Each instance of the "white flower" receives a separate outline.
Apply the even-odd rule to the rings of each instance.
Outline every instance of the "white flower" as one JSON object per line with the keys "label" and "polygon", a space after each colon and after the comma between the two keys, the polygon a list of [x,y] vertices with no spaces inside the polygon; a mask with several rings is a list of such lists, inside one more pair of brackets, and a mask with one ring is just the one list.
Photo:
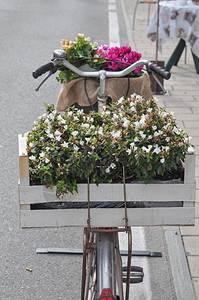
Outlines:
{"label": "white flower", "polygon": [[72,134],[74,137],[78,135],[78,131],[73,131]]}
{"label": "white flower", "polygon": [[154,134],[155,137],[160,135],[164,132],[160,130],[158,132],[157,130]]}
{"label": "white flower", "polygon": [[105,171],[106,173],[110,173],[110,168],[108,167]]}
{"label": "white flower", "polygon": [[114,121],[118,119],[120,117],[118,115],[114,113],[112,119]]}
{"label": "white flower", "polygon": [[75,145],[74,144],[73,149],[76,151],[80,150],[79,149],[79,147]]}
{"label": "white flower", "polygon": [[156,124],[155,126],[152,126],[152,129],[155,131],[157,128]]}
{"label": "white flower", "polygon": [[[133,105],[131,108],[131,111],[136,112],[136,109]],[[130,104],[131,106],[131,103]]]}
{"label": "white flower", "polygon": [[63,146],[64,148],[68,148],[69,143],[66,143],[65,140],[63,144],[60,145]]}
{"label": "white flower", "polygon": [[44,122],[48,124],[49,126],[50,122],[50,121],[47,117]]}
{"label": "white flower", "polygon": [[147,111],[149,113],[151,113],[153,109],[152,108],[148,108]]}
{"label": "white flower", "polygon": [[47,134],[50,134],[51,129],[50,125],[45,131]]}
{"label": "white flower", "polygon": [[89,128],[90,125],[87,123],[85,123],[81,125],[83,126],[81,127],[85,128]]}
{"label": "white flower", "polygon": [[167,143],[168,142],[170,141],[170,137],[166,137],[165,139]]}
{"label": "white flower", "polygon": [[50,133],[46,135],[49,137],[50,138],[54,138],[53,134]]}
{"label": "white flower", "polygon": [[140,126],[140,122],[138,121],[137,121],[135,122],[134,123],[135,127],[137,130]]}
{"label": "white flower", "polygon": [[165,161],[165,159],[163,158],[159,161],[163,164]]}
{"label": "white flower", "polygon": [[130,155],[132,151],[131,149],[127,149],[126,151],[128,155]]}
{"label": "white flower", "polygon": [[82,140],[80,140],[80,145],[83,146],[84,145],[84,141]]}
{"label": "white flower", "polygon": [[82,115],[83,113],[83,109],[79,110],[77,112],[78,115]]}
{"label": "white flower", "polygon": [[139,131],[140,136],[144,139],[146,137],[146,133],[145,135],[143,131]]}
{"label": "white flower", "polygon": [[29,160],[36,161],[36,157],[32,155],[32,156],[29,157]]}
{"label": "white flower", "polygon": [[149,140],[153,138],[152,137],[150,134],[147,139]]}
{"label": "white flower", "polygon": [[103,135],[103,128],[101,126],[98,130],[98,134]]}
{"label": "white flower", "polygon": [[49,163],[51,161],[47,158],[45,158],[45,163]]}
{"label": "white flower", "polygon": [[142,148],[142,150],[146,152],[147,153],[149,153],[152,148],[152,145],[149,145],[147,149],[144,145]]}
{"label": "white flower", "polygon": [[193,154],[194,152],[194,148],[191,146],[189,146],[187,152],[188,150],[188,154]]}
{"label": "white flower", "polygon": [[111,133],[114,138],[119,138],[121,134],[121,131],[120,130],[116,132],[114,131],[111,132]]}
{"label": "white flower", "polygon": [[29,145],[29,147],[33,148],[34,147],[34,143],[30,142]]}
{"label": "white flower", "polygon": [[106,110],[108,111],[105,111],[106,116],[107,115],[110,115],[110,111]]}
{"label": "white flower", "polygon": [[111,163],[110,168],[114,169],[116,167],[115,163]]}
{"label": "white flower", "polygon": [[153,152],[154,153],[159,154],[161,151],[161,149],[157,147],[156,147]]}
{"label": "white flower", "polygon": [[88,143],[90,140],[90,138],[85,138],[86,142]]}
{"label": "white flower", "polygon": [[66,131],[68,129],[68,125],[65,125],[64,128]]}
{"label": "white flower", "polygon": [[45,157],[45,153],[43,152],[42,152],[38,155],[42,158],[44,158]]}
{"label": "white flower", "polygon": [[134,140],[134,142],[139,142],[139,141],[138,137],[135,137]]}
{"label": "white flower", "polygon": [[177,134],[178,136],[180,134],[180,130],[175,126],[173,129],[173,132]]}
{"label": "white flower", "polygon": [[125,120],[124,124],[123,122],[123,127],[128,128],[129,126],[130,121],[129,120]]}
{"label": "white flower", "polygon": [[59,137],[58,135],[55,139],[59,142],[61,139],[60,135]]}
{"label": "white flower", "polygon": [[74,116],[74,121],[78,121],[80,119],[76,116]]}
{"label": "white flower", "polygon": [[57,130],[56,130],[54,134],[56,136],[61,136],[62,133]]}
{"label": "white flower", "polygon": [[124,102],[124,97],[122,97],[118,100],[118,104],[122,104],[123,100]]}
{"label": "white flower", "polygon": [[48,118],[52,120],[53,120],[55,115],[55,111],[54,111],[48,115]]}

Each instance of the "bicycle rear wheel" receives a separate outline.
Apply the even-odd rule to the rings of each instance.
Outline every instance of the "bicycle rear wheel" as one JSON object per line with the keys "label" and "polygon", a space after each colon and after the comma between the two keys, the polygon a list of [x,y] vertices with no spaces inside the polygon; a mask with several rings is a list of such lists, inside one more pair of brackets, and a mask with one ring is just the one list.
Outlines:
{"label": "bicycle rear wheel", "polygon": [[106,294],[110,295],[110,299],[119,300],[123,300],[122,270],[121,256],[120,256],[118,240],[118,232],[115,232],[103,230],[99,232],[91,232],[89,236],[86,234],[84,245],[85,246],[83,258],[82,289],[82,300],[98,300],[101,296]]}

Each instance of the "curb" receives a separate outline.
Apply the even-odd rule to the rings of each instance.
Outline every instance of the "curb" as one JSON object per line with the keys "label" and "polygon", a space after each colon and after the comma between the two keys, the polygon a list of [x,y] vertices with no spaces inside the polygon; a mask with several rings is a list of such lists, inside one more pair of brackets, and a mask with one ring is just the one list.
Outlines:
{"label": "curb", "polygon": [[197,299],[194,292],[194,288],[192,282],[188,265],[185,252],[179,227],[175,227],[171,226],[173,227],[164,227],[165,238],[169,255],[169,259],[171,267],[171,269],[173,277],[173,281],[175,289],[177,300],[197,300]]}

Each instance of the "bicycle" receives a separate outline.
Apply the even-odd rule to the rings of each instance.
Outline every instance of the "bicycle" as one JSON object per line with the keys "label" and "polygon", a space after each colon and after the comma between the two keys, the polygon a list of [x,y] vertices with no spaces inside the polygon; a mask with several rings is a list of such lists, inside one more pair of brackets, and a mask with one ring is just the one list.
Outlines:
{"label": "bicycle", "polygon": [[[128,224],[125,178],[125,171],[123,166],[123,187],[124,207],[125,217],[124,215],[125,227],[110,228],[108,227],[98,228],[92,227],[90,222],[91,218],[90,205],[90,188],[89,177],[88,180],[88,215],[87,226],[84,230],[83,249],[82,282],[81,293],[81,300],[92,300],[101,299],[118,300],[129,299],[129,287],[130,283],[138,283],[143,281],[144,274],[142,268],[131,266],[132,242],[132,238],[131,229]],[[140,60],[125,69],[121,71],[108,71],[102,70],[98,71],[86,72],[82,71],[71,64],[67,61],[66,52],[62,50],[55,50],[53,60],[33,72],[33,77],[36,78],[49,71],[48,75],[42,82],[37,89],[53,74],[58,70],[58,66],[61,65],[71,70],[80,76],[80,77],[99,78],[100,82],[100,89],[97,97],[98,105],[98,110],[102,110],[102,108],[106,103],[107,100],[106,87],[105,83],[107,78],[119,78],[127,75],[137,68],[145,65],[148,72],[152,71],[166,79],[170,79],[170,73],[162,69],[155,64],[147,60]],[[126,232],[128,235],[128,261],[126,267],[122,267],[121,257],[118,234],[120,232]],[[126,294],[125,299],[123,293],[123,283],[126,283]]]}

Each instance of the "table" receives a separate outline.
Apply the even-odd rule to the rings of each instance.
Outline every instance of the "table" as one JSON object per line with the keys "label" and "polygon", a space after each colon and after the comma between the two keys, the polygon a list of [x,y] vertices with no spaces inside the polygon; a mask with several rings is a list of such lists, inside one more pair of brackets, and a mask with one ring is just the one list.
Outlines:
{"label": "table", "polygon": [[[176,1],[161,1],[159,5],[159,21],[158,42],[158,46],[160,50],[162,45],[171,39],[177,38],[180,39],[174,51],[166,65],[165,69],[169,72],[173,65],[177,65],[177,64],[184,49],[187,45],[191,50],[197,74],[199,74],[199,6],[192,3],[192,1],[188,1],[186,6],[178,5]],[[152,41],[157,41],[157,17],[158,7],[156,9],[147,30],[147,37]]]}

